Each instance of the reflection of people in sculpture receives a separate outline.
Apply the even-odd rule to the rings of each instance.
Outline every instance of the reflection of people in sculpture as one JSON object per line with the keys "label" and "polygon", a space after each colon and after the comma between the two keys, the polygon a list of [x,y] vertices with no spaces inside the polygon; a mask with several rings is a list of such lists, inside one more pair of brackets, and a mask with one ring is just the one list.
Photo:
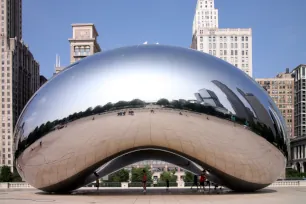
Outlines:
{"label": "reflection of people in sculpture", "polygon": [[144,191],[143,189],[144,194],[146,192],[146,188],[147,176],[145,170],[143,170],[143,180],[142,178],[143,187]]}
{"label": "reflection of people in sculpture", "polygon": [[249,126],[249,124],[247,120],[245,122],[244,128],[248,128]]}
{"label": "reflection of people in sculpture", "polygon": [[235,127],[235,123],[236,119],[234,115],[233,116],[232,114],[231,119],[233,122]]}
{"label": "reflection of people in sculpture", "polygon": [[99,176],[95,171],[94,174],[96,177],[96,185],[98,191],[99,189]]}
{"label": "reflection of people in sculpture", "polygon": [[[212,180],[211,179],[215,182],[213,182],[212,183],[215,188],[213,189],[216,190],[217,190],[218,187],[221,187],[218,189],[222,190],[222,186],[220,185],[221,183],[222,182],[218,179],[219,178],[210,173],[210,170],[207,170],[208,174],[207,178],[208,176],[208,179]],[[209,185],[209,189],[210,187],[211,182],[209,180],[207,181]],[[216,182],[220,182],[218,183],[214,183]]]}

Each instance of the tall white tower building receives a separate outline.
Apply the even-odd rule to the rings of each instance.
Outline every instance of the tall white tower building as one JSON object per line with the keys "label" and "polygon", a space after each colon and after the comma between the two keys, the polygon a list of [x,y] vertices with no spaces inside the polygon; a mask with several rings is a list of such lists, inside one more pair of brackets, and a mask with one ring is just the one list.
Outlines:
{"label": "tall white tower building", "polygon": [[0,167],[5,165],[10,167],[13,171],[14,161],[14,151],[13,147],[14,145],[13,130],[18,118],[27,102],[40,86],[39,63],[34,58],[28,47],[22,39],[22,0],[1,0],[0,5],[1,5],[0,12],[0,60],[1,64],[0,73],[1,71],[0,80],[1,97],[0,102],[0,117],[2,121],[0,125]]}
{"label": "tall white tower building", "polygon": [[247,74],[252,77],[252,28],[218,28],[218,10],[214,6],[214,0],[198,0],[194,17],[193,26],[193,36],[192,41],[191,48],[208,53],[215,56],[220,58],[230,63],[244,71]]}

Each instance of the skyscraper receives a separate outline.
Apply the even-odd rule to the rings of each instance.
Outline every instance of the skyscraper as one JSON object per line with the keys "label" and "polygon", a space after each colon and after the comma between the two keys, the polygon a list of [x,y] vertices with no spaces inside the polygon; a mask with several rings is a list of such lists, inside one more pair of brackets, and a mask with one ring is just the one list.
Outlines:
{"label": "skyscraper", "polygon": [[288,133],[288,135],[291,139],[295,136],[294,127],[294,78],[292,78],[291,73],[290,73],[288,68],[287,67],[286,72],[278,74],[275,78],[259,78],[255,79],[267,92],[271,97],[278,107],[286,121]]}
{"label": "skyscraper", "polygon": [[0,166],[5,165],[9,166],[13,169],[13,128],[23,108],[30,98],[40,86],[39,71],[39,65],[35,60],[27,45],[22,40],[22,0],[1,0],[0,26],[1,36],[0,34],[1,44],[0,52],[1,56],[1,109],[0,116],[2,120],[1,126],[0,151]]}
{"label": "skyscraper", "polygon": [[292,72],[294,77],[294,133],[296,138],[292,139],[291,142],[292,167],[300,172],[306,172],[306,101],[306,64],[301,64],[294,68]]}
{"label": "skyscraper", "polygon": [[191,48],[208,53],[215,56],[220,58],[232,64],[240,69],[250,76],[252,77],[252,32],[251,28],[219,28],[218,17],[218,10],[214,6],[214,0],[198,0],[197,2],[196,9],[193,22],[193,34]]}

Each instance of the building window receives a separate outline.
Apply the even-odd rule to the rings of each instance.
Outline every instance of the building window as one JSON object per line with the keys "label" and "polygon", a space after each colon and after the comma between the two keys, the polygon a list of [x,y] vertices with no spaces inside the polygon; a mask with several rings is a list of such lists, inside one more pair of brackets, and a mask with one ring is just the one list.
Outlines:
{"label": "building window", "polygon": [[85,53],[86,55],[90,55],[90,48],[91,47],[87,46],[85,48]]}

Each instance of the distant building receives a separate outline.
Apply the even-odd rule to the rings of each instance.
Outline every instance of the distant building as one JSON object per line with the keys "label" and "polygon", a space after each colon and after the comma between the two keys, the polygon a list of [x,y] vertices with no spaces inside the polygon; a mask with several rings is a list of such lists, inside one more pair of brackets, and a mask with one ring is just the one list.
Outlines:
{"label": "distant building", "polygon": [[[97,37],[99,36],[94,24],[90,23],[80,24],[82,23],[78,24],[72,24],[72,38],[68,38],[70,45],[70,64],[72,64],[86,57],[94,54],[101,51],[100,45],[97,41]],[[60,65],[60,58],[57,54],[56,57],[55,73],[53,73],[56,74],[63,70],[65,67]]]}
{"label": "distant building", "polygon": [[218,17],[218,9],[216,9],[214,4],[214,0],[198,0],[197,3],[193,23],[193,28],[191,48],[213,55],[226,61],[232,64],[240,69],[252,77],[252,28],[219,28]]}
{"label": "distant building", "polygon": [[56,58],[55,71],[54,75],[58,73],[64,69],[65,67],[60,65],[60,56],[58,55],[56,55]]}
{"label": "distant building", "polygon": [[12,1],[6,0],[1,0],[0,17],[1,22],[0,27],[0,33],[1,47],[0,52],[2,68],[1,83],[2,99],[0,102],[1,109],[0,116],[2,120],[2,124],[0,128],[1,135],[0,140],[0,166],[5,165],[9,166],[13,171],[14,159],[14,139],[13,137],[14,127],[21,112],[28,101],[40,86],[39,75],[39,63],[34,58],[28,47],[22,39],[22,0],[17,0]]}
{"label": "distant building", "polygon": [[295,92],[294,99],[294,131],[296,138],[291,140],[291,155],[292,167],[300,172],[306,172],[306,64],[301,64],[295,68],[292,72],[294,79],[294,94]]}
{"label": "distant building", "polygon": [[153,170],[151,171],[155,171],[159,172],[162,171],[175,170],[180,171],[180,168],[177,166],[173,164],[167,162],[156,160],[144,160],[130,165],[126,167],[127,169],[134,168],[143,168],[148,166],[149,167]]}
{"label": "distant building", "polygon": [[40,87],[45,83],[47,82],[46,76],[45,78],[43,75],[40,75]]}
{"label": "distant building", "polygon": [[99,36],[94,24],[90,23],[86,23],[88,24],[72,24],[73,34],[72,38],[69,39],[70,45],[70,62],[71,64],[83,58],[94,54],[98,52],[101,52],[101,49],[97,41],[97,37]]}
{"label": "distant building", "polygon": [[295,134],[294,121],[294,78],[292,78],[292,74],[289,71],[289,67],[288,69],[287,67],[286,72],[278,74],[275,78],[261,78],[255,79],[267,92],[271,97],[278,107],[282,114],[286,122],[287,126],[288,134],[290,138],[294,138]]}

